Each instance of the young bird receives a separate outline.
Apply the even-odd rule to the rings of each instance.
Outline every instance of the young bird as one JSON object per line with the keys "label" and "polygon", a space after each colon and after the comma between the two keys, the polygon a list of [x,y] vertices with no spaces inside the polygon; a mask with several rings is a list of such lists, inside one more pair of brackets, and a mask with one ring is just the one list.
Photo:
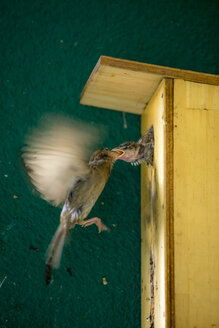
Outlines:
{"label": "young bird", "polygon": [[121,144],[117,147],[111,150],[117,152],[120,154],[119,159],[120,159],[127,162],[131,162],[132,165],[138,165],[143,162],[146,162],[146,165],[153,165],[154,145],[154,131],[153,124],[146,132],[143,137],[138,140],[138,142],[125,142]]}
{"label": "young bird", "polygon": [[60,217],[60,223],[52,239],[47,251],[46,268],[46,283],[49,284],[51,279],[52,268],[58,268],[59,266],[65,239],[68,231],[78,224],[85,227],[96,223],[99,232],[109,229],[102,223],[100,218],[96,217],[83,221],[87,217],[102,191],[110,175],[114,163],[120,154],[111,151],[106,148],[100,149],[94,152],[87,164],[85,159],[88,148],[89,140],[92,139],[93,131],[84,130],[80,127],[75,126],[65,120],[59,118],[58,120],[51,119],[50,124],[36,130],[27,140],[27,146],[23,148],[23,156],[24,163],[32,183],[44,199],[56,206],[64,203]]}

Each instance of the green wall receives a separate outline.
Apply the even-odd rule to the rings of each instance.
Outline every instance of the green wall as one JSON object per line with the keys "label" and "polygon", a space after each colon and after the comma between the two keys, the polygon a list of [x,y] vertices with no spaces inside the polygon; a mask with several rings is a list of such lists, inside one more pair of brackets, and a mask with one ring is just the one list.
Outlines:
{"label": "green wall", "polygon": [[[111,227],[111,232],[98,234],[96,227],[83,228],[77,227],[71,231],[71,238],[65,249],[60,269],[54,272],[54,280],[50,286],[46,286],[44,281],[45,261],[45,251],[59,221],[60,209],[54,208],[32,194],[22,171],[19,160],[24,137],[30,127],[35,125],[40,117],[47,112],[61,112],[105,127],[107,133],[103,144],[112,147],[126,140],[136,140],[140,135],[140,117],[130,114],[126,114],[128,127],[124,130],[122,113],[103,109],[86,107],[79,104],[80,93],[100,55],[105,55],[149,63],[218,74],[219,70],[218,53],[219,10],[217,0],[182,1],[158,0],[101,1],[71,0],[56,1],[0,0],[0,73],[1,77],[0,112],[0,179],[1,183],[0,194],[1,203],[0,214],[0,282],[7,276],[0,288],[0,327],[10,327],[107,328],[129,328],[140,327],[140,167],[136,168],[121,162],[117,162],[106,188],[90,214],[100,216],[107,225]],[[102,277],[106,277],[108,284],[103,286]],[[72,275],[67,272],[69,267]]]}

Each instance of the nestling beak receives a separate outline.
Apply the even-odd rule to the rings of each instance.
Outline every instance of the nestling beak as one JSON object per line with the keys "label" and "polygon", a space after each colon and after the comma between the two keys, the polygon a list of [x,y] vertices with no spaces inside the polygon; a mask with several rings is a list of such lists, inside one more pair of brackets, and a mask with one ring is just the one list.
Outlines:
{"label": "nestling beak", "polygon": [[125,155],[125,151],[122,150],[117,148],[115,148],[110,151],[115,152],[116,152],[117,156],[116,155],[116,159],[118,159],[124,156]]}

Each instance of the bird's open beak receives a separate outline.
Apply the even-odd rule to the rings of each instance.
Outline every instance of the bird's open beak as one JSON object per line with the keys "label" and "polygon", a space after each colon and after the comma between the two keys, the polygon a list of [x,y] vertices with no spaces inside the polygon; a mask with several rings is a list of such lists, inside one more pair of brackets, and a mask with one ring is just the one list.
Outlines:
{"label": "bird's open beak", "polygon": [[117,153],[116,154],[116,158],[118,159],[122,157],[123,155],[124,157],[125,151],[122,150],[117,148],[115,148],[110,151]]}

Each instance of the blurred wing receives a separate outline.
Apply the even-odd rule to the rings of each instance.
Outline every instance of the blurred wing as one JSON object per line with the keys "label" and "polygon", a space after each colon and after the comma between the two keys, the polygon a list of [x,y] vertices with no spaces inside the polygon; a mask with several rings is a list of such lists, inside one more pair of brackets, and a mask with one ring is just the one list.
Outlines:
{"label": "blurred wing", "polygon": [[139,144],[146,145],[150,143],[151,144],[155,143],[154,142],[154,131],[153,124],[146,132],[138,141]]}
{"label": "blurred wing", "polygon": [[23,153],[22,155],[26,169],[32,183],[39,192],[42,198],[50,202],[56,206],[60,205],[65,201],[68,191],[75,183],[78,177],[83,177],[89,173],[89,167],[87,161],[91,153],[91,149],[97,140],[97,129],[90,128],[87,124],[82,124],[78,122],[72,121],[62,117],[53,116],[49,118],[48,122],[43,124],[28,136],[26,142],[26,146],[22,149]]}

